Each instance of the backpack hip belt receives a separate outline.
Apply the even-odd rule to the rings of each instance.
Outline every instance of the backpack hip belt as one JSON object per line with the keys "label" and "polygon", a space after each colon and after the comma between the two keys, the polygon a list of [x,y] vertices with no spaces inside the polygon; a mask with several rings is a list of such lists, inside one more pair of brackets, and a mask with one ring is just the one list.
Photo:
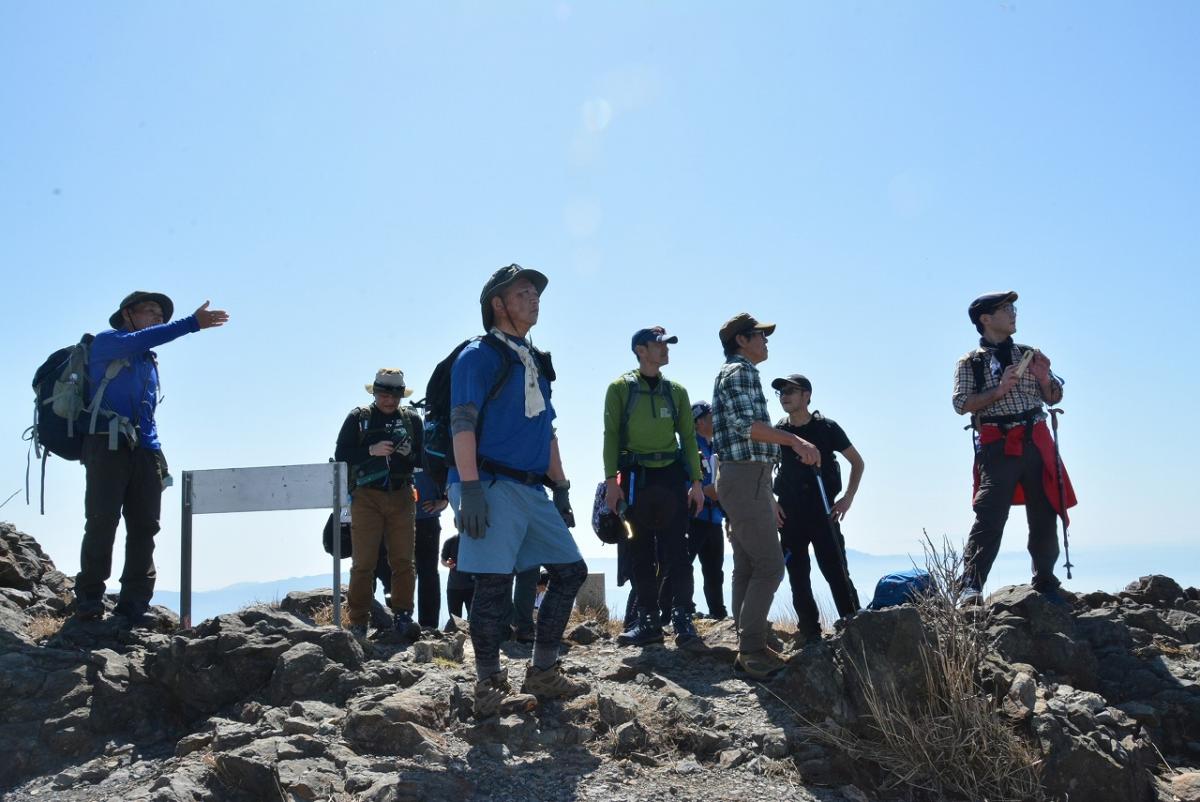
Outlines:
{"label": "backpack hip belt", "polygon": [[554,490],[555,484],[546,474],[537,472],[523,471],[498,463],[486,457],[479,457],[478,466],[481,471],[513,479],[525,485],[532,486],[541,485]]}

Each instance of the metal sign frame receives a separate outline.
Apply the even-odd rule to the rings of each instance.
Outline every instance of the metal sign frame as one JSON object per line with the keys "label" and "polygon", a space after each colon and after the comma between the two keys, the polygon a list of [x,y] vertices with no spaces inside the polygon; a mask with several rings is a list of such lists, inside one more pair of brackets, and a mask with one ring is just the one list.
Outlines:
{"label": "metal sign frame", "polygon": [[334,626],[341,626],[341,540],[339,528],[347,473],[346,463],[329,461],[315,464],[183,471],[182,477],[181,571],[180,616],[182,628],[191,628],[193,514],[332,508],[334,525],[332,541],[333,559],[332,597]]}

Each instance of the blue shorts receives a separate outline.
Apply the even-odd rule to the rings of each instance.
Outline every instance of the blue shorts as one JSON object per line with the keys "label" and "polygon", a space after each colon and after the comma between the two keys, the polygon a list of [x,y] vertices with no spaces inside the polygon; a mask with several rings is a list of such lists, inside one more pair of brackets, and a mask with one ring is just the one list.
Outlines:
{"label": "blue shorts", "polygon": [[[483,481],[484,494],[487,504],[488,530],[483,538],[475,539],[464,533],[460,538],[457,571],[468,573],[508,574],[542,565],[573,563],[583,559],[568,528],[543,487],[525,485],[512,481]],[[457,515],[461,501],[461,484],[454,483],[448,486],[448,498]]]}

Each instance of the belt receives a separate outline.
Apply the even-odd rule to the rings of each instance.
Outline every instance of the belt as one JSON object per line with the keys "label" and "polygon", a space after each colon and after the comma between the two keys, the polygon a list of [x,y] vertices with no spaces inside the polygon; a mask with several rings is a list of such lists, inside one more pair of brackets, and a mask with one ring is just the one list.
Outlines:
{"label": "belt", "polygon": [[518,470],[493,461],[485,457],[478,460],[479,470],[513,479],[525,485],[533,486],[541,485],[554,490],[555,484],[545,473]]}

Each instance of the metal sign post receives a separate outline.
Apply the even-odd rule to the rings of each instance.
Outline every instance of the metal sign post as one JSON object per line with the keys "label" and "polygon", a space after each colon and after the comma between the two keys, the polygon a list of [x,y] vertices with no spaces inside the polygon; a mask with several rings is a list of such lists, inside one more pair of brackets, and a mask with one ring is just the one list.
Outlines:
{"label": "metal sign post", "polygon": [[192,518],[194,514],[332,508],[334,525],[333,550],[333,620],[336,627],[341,625],[340,597],[341,593],[340,568],[341,551],[340,520],[346,473],[345,463],[332,462],[319,464],[184,471],[182,475],[181,570],[180,617],[183,628],[191,628],[192,559]]}

